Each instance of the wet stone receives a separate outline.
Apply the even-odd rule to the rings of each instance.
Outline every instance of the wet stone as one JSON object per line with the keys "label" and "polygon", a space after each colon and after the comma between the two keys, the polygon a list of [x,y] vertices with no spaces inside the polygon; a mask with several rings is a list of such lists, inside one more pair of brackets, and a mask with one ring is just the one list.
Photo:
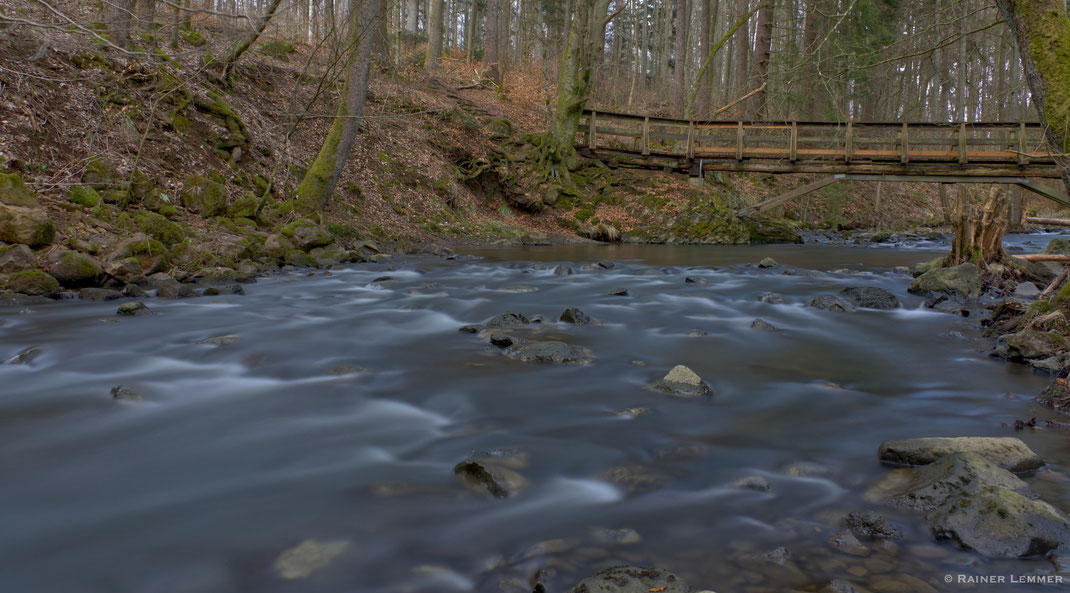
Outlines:
{"label": "wet stone", "polygon": [[731,488],[746,489],[762,492],[766,492],[770,490],[771,486],[767,479],[761,476],[747,476],[736,480],[728,484],[727,487]]}
{"label": "wet stone", "polygon": [[134,316],[143,315],[151,313],[148,307],[142,301],[134,301],[132,302],[124,303],[120,305],[117,311],[117,315],[130,316]]}
{"label": "wet stone", "polygon": [[318,541],[309,539],[302,542],[298,545],[281,553],[275,561],[273,566],[277,575],[284,579],[290,580],[303,579],[329,566],[337,557],[341,555],[349,548],[350,544],[346,540],[324,541]]}
{"label": "wet stone", "polygon": [[133,388],[125,385],[117,385],[111,389],[111,394],[114,399],[118,401],[125,401],[129,402],[134,401],[142,401],[145,399],[142,394]]}
{"label": "wet stone", "polygon": [[711,391],[708,385],[693,371],[684,365],[678,365],[672,369],[657,383],[656,388],[660,391],[678,397],[691,398],[710,395]]}
{"label": "wet stone", "polygon": [[761,319],[754,319],[750,325],[752,329],[763,331],[777,331],[777,328],[771,324]]}
{"label": "wet stone", "polygon": [[628,290],[623,288],[613,288],[608,293],[609,296],[622,296],[626,297],[631,295]]}
{"label": "wet stone", "polygon": [[505,498],[515,493],[527,486],[527,481],[522,475],[500,463],[489,460],[468,460],[457,464],[454,468],[454,473],[464,486],[471,491],[497,498]]}
{"label": "wet stone", "polygon": [[629,566],[619,566],[599,571],[594,575],[583,580],[570,590],[569,593],[648,593],[655,591],[659,593],[690,593],[691,589],[688,583],[670,572],[656,568],[648,568]]}
{"label": "wet stone", "polygon": [[882,515],[873,511],[862,511],[848,514],[844,521],[845,525],[858,537],[878,539],[899,539],[903,537],[902,532]]}
{"label": "wet stone", "polygon": [[503,328],[523,326],[531,323],[529,319],[524,315],[520,313],[508,312],[496,316],[486,323],[486,326],[490,328]]}
{"label": "wet stone", "polygon": [[566,323],[577,325],[590,325],[595,323],[595,320],[578,308],[576,307],[569,307],[560,316],[559,321]]}

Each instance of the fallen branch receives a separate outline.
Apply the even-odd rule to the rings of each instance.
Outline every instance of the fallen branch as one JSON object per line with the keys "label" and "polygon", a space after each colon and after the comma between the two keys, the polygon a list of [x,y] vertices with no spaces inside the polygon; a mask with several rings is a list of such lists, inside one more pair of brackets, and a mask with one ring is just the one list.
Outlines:
{"label": "fallen branch", "polygon": [[1013,258],[1029,262],[1055,262],[1070,263],[1070,255],[1054,254],[1045,254],[1042,253],[1038,254],[1013,255]]}
{"label": "fallen branch", "polygon": [[1039,296],[1041,300],[1046,299],[1062,285],[1070,274],[1070,266],[1066,266],[1064,265],[1062,270],[1050,284],[1043,290]]}
{"label": "fallen branch", "polygon": [[762,85],[728,104],[714,112],[713,116],[716,116],[728,110],[742,102],[763,91],[767,87],[767,82],[763,82]]}
{"label": "fallen branch", "polygon": [[1070,220],[1063,219],[1036,217],[1026,217],[1025,221],[1030,224],[1053,226],[1063,226],[1070,227]]}

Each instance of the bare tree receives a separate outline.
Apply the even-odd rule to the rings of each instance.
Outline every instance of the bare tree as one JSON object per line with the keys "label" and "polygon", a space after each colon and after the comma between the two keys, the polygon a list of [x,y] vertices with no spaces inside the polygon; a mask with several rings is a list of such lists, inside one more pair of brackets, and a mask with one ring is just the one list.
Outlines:
{"label": "bare tree", "polygon": [[429,46],[426,64],[426,69],[431,70],[436,69],[441,57],[443,45],[443,10],[444,0],[429,0],[431,6],[429,20]]}

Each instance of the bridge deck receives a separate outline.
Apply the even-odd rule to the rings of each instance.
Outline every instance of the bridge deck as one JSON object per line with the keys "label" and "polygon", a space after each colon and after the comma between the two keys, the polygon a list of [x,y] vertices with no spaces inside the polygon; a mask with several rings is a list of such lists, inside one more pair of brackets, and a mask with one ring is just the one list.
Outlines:
{"label": "bridge deck", "polygon": [[696,170],[700,160],[703,170],[781,173],[818,173],[975,176],[980,177],[1007,177],[1060,178],[1060,174],[1045,143],[1040,123],[881,123],[696,121],[584,110],[575,147],[585,155],[640,166]]}

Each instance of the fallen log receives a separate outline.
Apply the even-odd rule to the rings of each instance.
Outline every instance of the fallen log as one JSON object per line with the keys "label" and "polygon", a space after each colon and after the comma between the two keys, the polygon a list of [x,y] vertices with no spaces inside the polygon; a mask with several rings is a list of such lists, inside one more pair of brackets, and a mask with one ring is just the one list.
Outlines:
{"label": "fallen log", "polygon": [[1048,254],[1041,253],[1035,254],[1012,255],[1016,259],[1031,262],[1057,262],[1070,263],[1070,255],[1056,254]]}
{"label": "fallen log", "polygon": [[1030,224],[1053,226],[1061,226],[1070,227],[1070,220],[1066,219],[1062,219],[1038,217],[1026,217],[1025,221]]}

